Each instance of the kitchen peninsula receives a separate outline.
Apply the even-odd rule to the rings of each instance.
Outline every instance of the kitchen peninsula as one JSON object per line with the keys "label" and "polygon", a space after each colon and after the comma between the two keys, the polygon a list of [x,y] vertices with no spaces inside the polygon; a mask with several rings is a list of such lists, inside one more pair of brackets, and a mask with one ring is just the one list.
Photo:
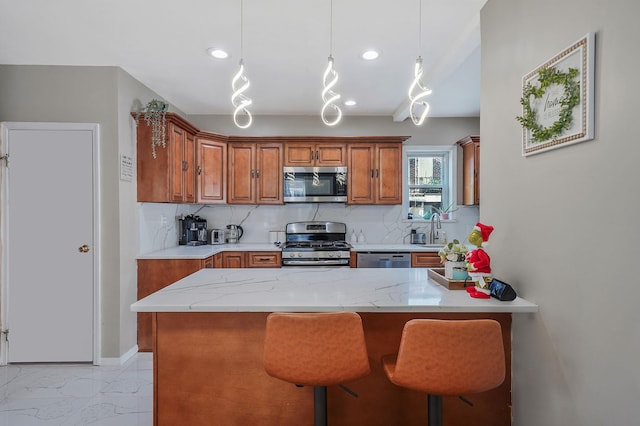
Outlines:
{"label": "kitchen peninsula", "polygon": [[329,423],[335,425],[355,425],[425,424],[426,418],[426,397],[397,387],[387,380],[380,366],[380,356],[397,351],[404,322],[413,318],[461,319],[492,318],[501,323],[507,363],[506,382],[493,391],[465,397],[473,402],[473,407],[457,398],[444,398],[445,419],[452,425],[478,424],[509,425],[511,420],[511,313],[536,313],[536,305],[520,298],[510,302],[469,298],[465,291],[450,291],[428,279],[426,268],[386,269],[314,268],[294,268],[268,269],[203,269],[133,304],[132,311],[153,313],[154,389],[154,425],[188,424],[193,425],[228,424],[297,425],[309,423],[312,418],[313,404],[312,387],[299,388],[268,376],[262,368],[262,348],[266,316],[273,311],[303,312],[356,311],[362,316],[371,369],[370,376],[345,384],[359,395],[357,399],[335,386],[329,389]]}

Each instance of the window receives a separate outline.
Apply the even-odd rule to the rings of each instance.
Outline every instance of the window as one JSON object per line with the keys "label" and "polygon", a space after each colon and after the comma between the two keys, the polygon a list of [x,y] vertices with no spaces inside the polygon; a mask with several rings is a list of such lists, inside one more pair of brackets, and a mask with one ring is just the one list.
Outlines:
{"label": "window", "polygon": [[408,213],[407,217],[416,220],[429,220],[434,212],[441,208],[445,208],[451,205],[454,199],[452,180],[453,162],[454,152],[453,147],[410,147],[405,148],[405,198],[405,209]]}

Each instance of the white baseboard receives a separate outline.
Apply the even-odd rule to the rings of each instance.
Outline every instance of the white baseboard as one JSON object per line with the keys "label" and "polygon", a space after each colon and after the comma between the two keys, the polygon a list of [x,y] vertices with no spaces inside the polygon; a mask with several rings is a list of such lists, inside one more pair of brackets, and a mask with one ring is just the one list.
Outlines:
{"label": "white baseboard", "polygon": [[122,365],[128,360],[135,355],[138,351],[138,346],[134,345],[133,347],[120,357],[114,357],[100,358],[98,365],[109,366],[117,366]]}

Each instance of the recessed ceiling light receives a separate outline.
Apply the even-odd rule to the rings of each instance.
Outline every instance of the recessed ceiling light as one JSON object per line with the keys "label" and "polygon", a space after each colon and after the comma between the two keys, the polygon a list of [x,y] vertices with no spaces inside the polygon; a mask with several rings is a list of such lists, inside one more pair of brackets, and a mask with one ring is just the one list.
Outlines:
{"label": "recessed ceiling light", "polygon": [[347,106],[354,106],[358,103],[355,100],[351,99],[344,101],[344,105]]}
{"label": "recessed ceiling light", "polygon": [[361,56],[363,60],[373,60],[378,58],[379,56],[379,52],[375,50],[368,50],[364,52],[363,52]]}
{"label": "recessed ceiling light", "polygon": [[207,53],[213,57],[217,59],[226,59],[230,57],[229,53],[224,50],[220,48],[216,48],[212,47],[207,49]]}

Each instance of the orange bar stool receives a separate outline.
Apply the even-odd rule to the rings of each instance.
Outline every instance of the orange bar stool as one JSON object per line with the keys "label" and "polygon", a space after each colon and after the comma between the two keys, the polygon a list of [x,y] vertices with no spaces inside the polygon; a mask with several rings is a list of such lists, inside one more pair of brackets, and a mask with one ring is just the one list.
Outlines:
{"label": "orange bar stool", "polygon": [[456,396],[483,392],[499,386],[505,379],[505,361],[501,327],[497,321],[488,319],[472,320],[442,320],[418,319],[408,321],[404,326],[398,354],[384,356],[382,362],[384,370],[391,382],[402,387],[428,393],[428,426],[443,426],[442,408],[442,396]]}
{"label": "orange bar stool", "polygon": [[267,317],[264,351],[264,368],[270,376],[298,385],[314,386],[314,421],[316,426],[327,424],[327,386],[340,384],[369,375],[370,369],[361,318],[356,312],[331,312],[329,313],[272,313]]}

